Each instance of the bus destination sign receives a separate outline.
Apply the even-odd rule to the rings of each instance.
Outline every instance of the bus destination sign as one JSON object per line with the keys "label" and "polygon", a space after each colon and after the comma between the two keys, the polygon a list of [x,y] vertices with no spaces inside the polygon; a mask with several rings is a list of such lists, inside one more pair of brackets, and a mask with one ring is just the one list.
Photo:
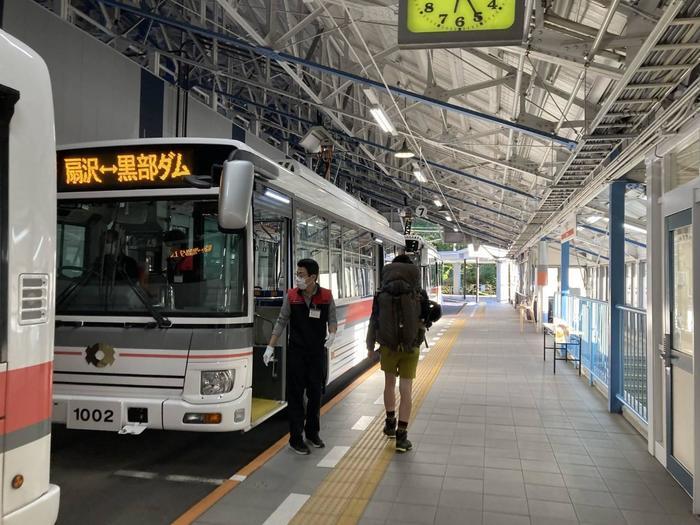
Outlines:
{"label": "bus destination sign", "polygon": [[174,147],[170,145],[164,148],[109,148],[63,151],[58,151],[58,191],[83,191],[182,187],[186,176],[194,174],[192,149]]}

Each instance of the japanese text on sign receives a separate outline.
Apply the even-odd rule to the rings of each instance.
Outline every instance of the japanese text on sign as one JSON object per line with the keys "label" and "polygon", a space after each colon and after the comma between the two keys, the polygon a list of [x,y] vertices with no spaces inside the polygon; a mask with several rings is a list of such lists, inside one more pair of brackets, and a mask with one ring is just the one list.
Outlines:
{"label": "japanese text on sign", "polygon": [[169,258],[174,258],[189,257],[212,252],[213,248],[213,244],[209,244],[202,247],[197,247],[182,249],[171,250]]}
{"label": "japanese text on sign", "polygon": [[106,163],[99,157],[64,157],[65,177],[65,183],[69,185],[87,185],[102,184],[108,181],[126,184],[136,182],[149,182],[164,181],[191,175],[190,167],[184,162],[182,153],[171,151],[166,152],[146,154],[117,154],[113,163]]}

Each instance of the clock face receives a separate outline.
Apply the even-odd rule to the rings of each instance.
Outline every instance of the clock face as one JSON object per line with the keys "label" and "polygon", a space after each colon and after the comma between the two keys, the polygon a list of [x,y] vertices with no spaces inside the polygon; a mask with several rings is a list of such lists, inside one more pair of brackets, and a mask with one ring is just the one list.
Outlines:
{"label": "clock face", "polygon": [[516,8],[515,3],[520,0],[407,0],[407,24],[409,32],[418,33],[453,32],[489,30],[502,30],[511,28],[515,22]]}

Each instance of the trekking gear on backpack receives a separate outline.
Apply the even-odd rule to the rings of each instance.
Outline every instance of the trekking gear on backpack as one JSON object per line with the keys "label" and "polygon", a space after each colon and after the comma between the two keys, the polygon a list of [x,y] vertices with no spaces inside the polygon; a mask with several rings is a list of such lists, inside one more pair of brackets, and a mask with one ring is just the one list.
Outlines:
{"label": "trekking gear on backpack", "polygon": [[441,305],[437,302],[430,300],[426,300],[428,301],[423,301],[421,310],[421,317],[427,330],[436,322],[440,319],[442,314]]}

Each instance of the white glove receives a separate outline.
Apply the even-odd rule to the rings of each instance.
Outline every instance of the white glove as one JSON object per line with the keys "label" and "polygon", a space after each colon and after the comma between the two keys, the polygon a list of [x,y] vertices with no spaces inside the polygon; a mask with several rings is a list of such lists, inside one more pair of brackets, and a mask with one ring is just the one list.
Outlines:
{"label": "white glove", "polygon": [[263,355],[263,361],[266,367],[267,366],[268,366],[271,361],[274,361],[274,347],[268,345]]}
{"label": "white glove", "polygon": [[329,333],[329,334],[326,340],[325,345],[326,348],[331,348],[334,342],[335,338],[335,333]]}

